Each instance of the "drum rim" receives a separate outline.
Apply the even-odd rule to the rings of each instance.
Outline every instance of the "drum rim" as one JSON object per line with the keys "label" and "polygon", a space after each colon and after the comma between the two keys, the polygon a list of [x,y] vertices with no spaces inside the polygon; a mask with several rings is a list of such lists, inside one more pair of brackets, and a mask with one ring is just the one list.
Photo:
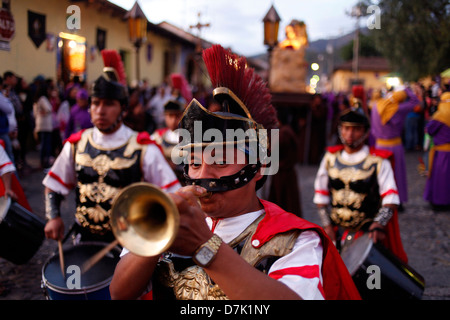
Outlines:
{"label": "drum rim", "polygon": [[[357,238],[352,241],[363,240],[368,241],[368,244],[366,248],[358,259],[356,261],[358,262],[353,267],[354,270],[350,270],[349,265],[348,267],[343,258],[342,259],[344,260],[344,264],[345,264],[351,276],[353,276],[364,262],[368,256],[373,246],[373,242],[369,237],[368,233],[364,233],[364,234]],[[341,253],[341,257],[352,245],[351,243],[349,246],[345,248],[346,250]]]}
{"label": "drum rim", "polygon": [[2,197],[4,196],[0,197],[0,222],[1,224],[8,214],[9,210],[9,209],[11,206],[11,198],[9,197]]}
{"label": "drum rim", "polygon": [[[61,287],[57,285],[52,284],[45,276],[45,269],[48,265],[50,261],[58,254],[55,253],[47,259],[42,268],[41,275],[42,273],[42,282],[45,287],[49,289],[58,293],[65,294],[74,295],[91,293],[107,287],[110,283],[113,277],[113,275],[102,281],[98,283],[88,286],[82,287],[79,289],[70,289]],[[74,248],[80,246],[85,246],[100,245],[104,247],[108,244],[104,242],[97,242],[92,241],[88,242],[81,242],[70,248]],[[116,248],[113,248],[112,250],[116,250]]]}

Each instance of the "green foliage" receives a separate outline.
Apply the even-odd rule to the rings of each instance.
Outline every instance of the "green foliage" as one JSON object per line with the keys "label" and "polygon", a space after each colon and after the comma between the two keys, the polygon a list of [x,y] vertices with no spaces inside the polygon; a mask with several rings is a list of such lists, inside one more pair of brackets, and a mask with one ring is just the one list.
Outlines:
{"label": "green foliage", "polygon": [[415,81],[422,77],[438,74],[450,66],[450,4],[448,0],[381,0],[377,1],[369,0],[367,4],[374,4],[379,6],[381,10],[381,29],[372,29],[370,33],[375,41],[376,48],[387,58],[394,69],[402,75],[405,80]]}
{"label": "green foliage", "polygon": [[[359,56],[367,57],[380,56],[382,55],[376,47],[375,45],[375,41],[371,35],[359,34]],[[344,61],[353,60],[353,51],[354,39],[346,45],[341,48],[340,53],[341,56]]]}

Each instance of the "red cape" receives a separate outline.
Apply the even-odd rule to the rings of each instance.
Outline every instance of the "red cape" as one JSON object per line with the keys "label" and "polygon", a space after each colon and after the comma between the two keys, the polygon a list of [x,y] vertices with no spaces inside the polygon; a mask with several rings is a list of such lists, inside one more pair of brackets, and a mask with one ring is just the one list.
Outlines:
{"label": "red cape", "polygon": [[329,237],[321,227],[315,224],[301,218],[293,214],[289,213],[272,203],[264,200],[260,200],[264,207],[266,213],[263,219],[259,224],[253,238],[259,240],[261,246],[277,234],[293,230],[312,230],[319,234],[322,241],[323,251],[323,263],[322,268],[323,286],[326,300],[357,300],[361,299],[360,295],[339,253]]}
{"label": "red cape", "polygon": [[[32,212],[32,210],[28,202],[25,194],[22,187],[15,174],[14,172],[11,177],[11,189],[15,192],[18,197],[17,203],[29,211]],[[0,196],[4,196],[5,192],[3,181],[0,178]]]}

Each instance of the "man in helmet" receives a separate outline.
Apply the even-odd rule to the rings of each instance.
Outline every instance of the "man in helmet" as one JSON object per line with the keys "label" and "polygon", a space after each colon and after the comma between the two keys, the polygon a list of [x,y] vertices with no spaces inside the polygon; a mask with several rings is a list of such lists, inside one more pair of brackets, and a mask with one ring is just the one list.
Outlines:
{"label": "man in helmet", "polygon": [[121,73],[122,67],[120,57],[117,52],[103,50],[102,54],[106,66],[103,73],[93,84],[91,95],[90,115],[94,127],[77,132],[68,139],[54,164],[44,179],[46,216],[48,220],[45,229],[46,238],[59,240],[63,238],[64,226],[60,211],[60,203],[72,188],[76,188],[76,198],[75,229],[80,241],[99,241],[110,242],[115,238],[110,225],[110,210],[114,196],[127,185],[143,180],[154,184],[168,191],[173,191],[180,187],[179,181],[165,159],[159,147],[151,140],[146,132],[138,133],[123,124],[122,115],[128,103],[128,93],[125,80]]}
{"label": "man in helmet", "polygon": [[268,138],[272,136],[271,130],[276,129],[277,119],[266,85],[254,70],[246,67],[246,61],[217,45],[203,51],[203,58],[208,69],[214,89],[213,96],[223,109],[213,113],[194,99],[188,105],[180,122],[181,139],[178,147],[186,156],[184,173],[186,186],[171,195],[180,213],[180,226],[169,252],[159,255],[146,257],[124,250],[110,286],[112,299],[131,299],[151,297],[155,299],[195,299],[199,300],[234,299],[358,299],[359,295],[336,249],[320,227],[283,210],[274,204],[257,198],[256,191],[264,179],[264,168],[270,168],[268,158],[274,156],[270,151]]}
{"label": "man in helmet", "polygon": [[313,201],[317,206],[321,223],[327,233],[339,249],[343,247],[348,239],[354,239],[363,233],[368,233],[375,243],[382,242],[403,260],[407,259],[402,245],[398,228],[396,212],[397,206],[400,202],[391,164],[389,158],[393,155],[388,151],[381,151],[367,146],[366,141],[370,131],[370,121],[356,99],[352,108],[340,113],[338,133],[343,145],[329,147],[321,162],[315,181],[315,195]]}

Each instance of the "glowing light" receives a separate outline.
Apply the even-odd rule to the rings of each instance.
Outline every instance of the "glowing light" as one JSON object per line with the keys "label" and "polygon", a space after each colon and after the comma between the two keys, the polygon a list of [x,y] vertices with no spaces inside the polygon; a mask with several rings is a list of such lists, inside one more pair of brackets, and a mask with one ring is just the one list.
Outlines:
{"label": "glowing light", "polygon": [[311,65],[311,69],[315,71],[319,70],[319,64],[316,63],[312,63]]}
{"label": "glowing light", "polygon": [[397,77],[389,77],[386,79],[386,83],[388,87],[395,87],[399,85],[400,85],[400,79]]}

